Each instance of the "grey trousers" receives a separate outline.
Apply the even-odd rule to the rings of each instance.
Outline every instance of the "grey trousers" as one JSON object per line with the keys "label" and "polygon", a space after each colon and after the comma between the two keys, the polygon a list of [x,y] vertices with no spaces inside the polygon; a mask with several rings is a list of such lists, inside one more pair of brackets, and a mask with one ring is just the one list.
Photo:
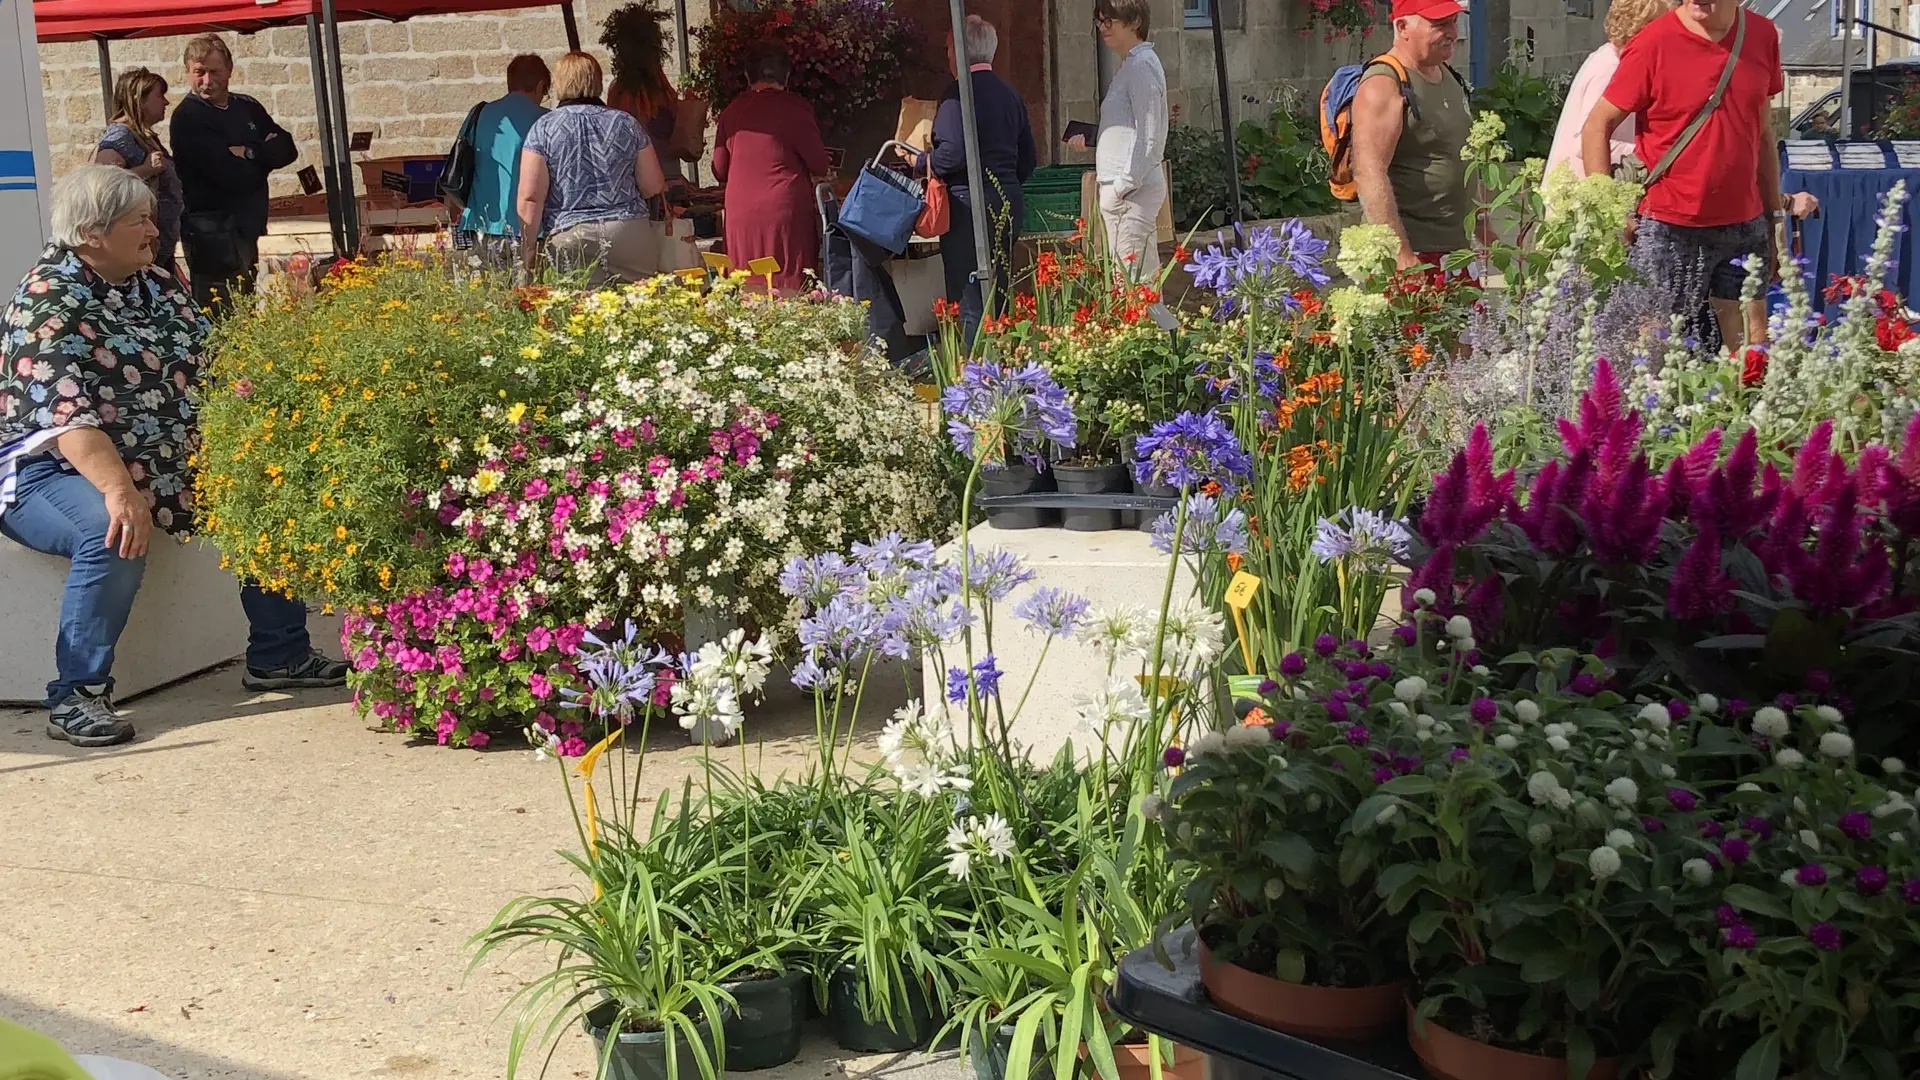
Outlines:
{"label": "grey trousers", "polygon": [[555,268],[566,273],[587,272],[589,285],[596,287],[615,281],[634,282],[654,276],[658,271],[658,233],[646,218],[583,223],[553,235],[548,241],[549,256]]}

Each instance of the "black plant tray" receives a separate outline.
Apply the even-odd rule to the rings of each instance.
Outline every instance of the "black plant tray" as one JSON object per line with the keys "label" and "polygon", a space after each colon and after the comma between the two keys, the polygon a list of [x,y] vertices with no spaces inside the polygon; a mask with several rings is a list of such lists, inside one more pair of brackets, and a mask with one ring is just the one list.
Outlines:
{"label": "black plant tray", "polygon": [[1174,498],[1144,495],[1124,492],[1089,494],[1076,494],[1053,492],[1036,492],[1027,494],[996,496],[974,496],[974,504],[983,509],[1004,509],[1040,507],[1070,509],[1169,511],[1176,509],[1179,500]]}
{"label": "black plant tray", "polygon": [[1109,1002],[1111,1011],[1126,1022],[1211,1055],[1209,1080],[1424,1080],[1427,1076],[1402,1035],[1391,1035],[1363,1044],[1308,1040],[1246,1021],[1213,1007],[1201,982],[1194,934],[1190,927],[1169,934],[1162,944],[1175,967],[1167,970],[1151,945],[1133,952],[1123,960]]}

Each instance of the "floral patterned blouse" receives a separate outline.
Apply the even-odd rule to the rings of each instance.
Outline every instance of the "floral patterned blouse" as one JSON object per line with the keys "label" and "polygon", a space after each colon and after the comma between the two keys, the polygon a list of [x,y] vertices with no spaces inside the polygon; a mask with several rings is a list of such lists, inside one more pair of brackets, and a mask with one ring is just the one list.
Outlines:
{"label": "floral patterned blouse", "polygon": [[[188,391],[198,382],[202,348],[209,325],[175,278],[149,266],[120,287],[110,284],[67,248],[50,247],[22,282],[0,326],[5,368],[0,371],[0,481],[7,481],[24,458],[50,452],[53,433],[73,427],[99,427],[115,441],[134,481],[154,509],[156,525],[173,534],[191,528],[191,485],[188,462],[195,433],[194,404]],[[6,506],[9,483],[0,485],[0,511]]]}

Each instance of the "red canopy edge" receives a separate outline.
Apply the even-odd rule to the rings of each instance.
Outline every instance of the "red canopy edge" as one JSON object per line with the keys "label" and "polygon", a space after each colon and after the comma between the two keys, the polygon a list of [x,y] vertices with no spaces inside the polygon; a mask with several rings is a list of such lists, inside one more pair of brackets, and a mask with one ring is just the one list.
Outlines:
{"label": "red canopy edge", "polygon": [[[310,15],[320,15],[321,0],[32,0],[37,38],[41,43],[188,35],[209,32],[253,33],[271,27],[303,24]],[[560,0],[336,0],[336,16],[343,21],[370,19],[397,21],[418,16],[510,10],[559,6]]]}

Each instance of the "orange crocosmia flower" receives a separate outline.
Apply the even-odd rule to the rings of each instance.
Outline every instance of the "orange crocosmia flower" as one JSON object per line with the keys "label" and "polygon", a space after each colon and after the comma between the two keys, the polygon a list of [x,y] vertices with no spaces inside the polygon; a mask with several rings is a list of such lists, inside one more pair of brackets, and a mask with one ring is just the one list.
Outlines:
{"label": "orange crocosmia flower", "polygon": [[1217,498],[1221,491],[1221,486],[1217,481],[1209,480],[1201,486],[1202,493],[1208,496]]}
{"label": "orange crocosmia flower", "polygon": [[1243,726],[1268,726],[1271,722],[1264,710],[1256,707],[1250,710],[1243,721]]}
{"label": "orange crocosmia flower", "polygon": [[1408,359],[1410,366],[1417,369],[1425,365],[1431,358],[1431,354],[1424,344],[1416,342],[1408,349]]}
{"label": "orange crocosmia flower", "polygon": [[1173,260],[1177,263],[1184,263],[1190,258],[1191,254],[1189,250],[1183,245],[1177,243],[1173,253]]}
{"label": "orange crocosmia flower", "polygon": [[1238,573],[1244,561],[1242,554],[1230,552],[1226,556],[1226,563],[1230,573]]}
{"label": "orange crocosmia flower", "polygon": [[1040,286],[1053,285],[1059,283],[1061,279],[1061,268],[1058,254],[1050,251],[1041,253],[1038,257],[1036,264],[1036,281]]}

